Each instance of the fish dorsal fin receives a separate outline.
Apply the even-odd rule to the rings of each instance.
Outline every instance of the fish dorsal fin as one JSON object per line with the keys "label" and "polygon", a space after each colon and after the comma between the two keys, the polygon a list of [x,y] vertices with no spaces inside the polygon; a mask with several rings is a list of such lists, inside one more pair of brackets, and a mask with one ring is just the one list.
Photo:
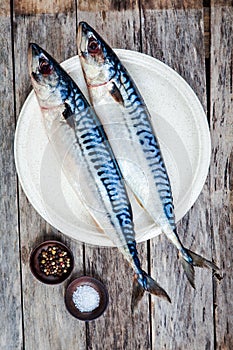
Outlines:
{"label": "fish dorsal fin", "polygon": [[124,105],[124,101],[120,91],[114,82],[111,82],[110,86],[109,87],[109,91],[111,95],[117,103],[119,103],[123,105]]}

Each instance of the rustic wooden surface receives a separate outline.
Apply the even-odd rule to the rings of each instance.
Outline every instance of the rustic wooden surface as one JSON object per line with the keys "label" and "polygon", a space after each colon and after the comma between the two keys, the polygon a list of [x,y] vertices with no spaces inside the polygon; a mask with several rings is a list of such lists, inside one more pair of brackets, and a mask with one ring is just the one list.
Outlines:
{"label": "rustic wooden surface", "polygon": [[222,1],[219,6],[217,1],[212,0],[211,17],[211,60],[210,121],[213,144],[213,159],[210,170],[211,178],[210,188],[211,190],[211,229],[213,237],[212,246],[216,261],[223,266],[223,278],[219,284],[215,279],[213,288],[214,294],[214,317],[216,348],[219,350],[233,348],[233,305],[232,292],[233,284],[232,280],[233,272],[233,237],[232,232],[233,198],[232,194],[233,182],[233,170],[232,166],[233,162],[233,89],[232,85],[233,71],[233,18],[232,1]]}
{"label": "rustic wooden surface", "polygon": [[0,103],[1,107],[0,130],[1,149],[0,152],[0,235],[1,239],[0,250],[0,271],[1,275],[0,290],[0,304],[1,320],[0,324],[1,344],[5,349],[21,348],[22,340],[22,319],[21,296],[20,254],[19,243],[18,213],[17,204],[17,179],[14,165],[13,146],[15,123],[13,74],[11,24],[10,11],[10,6],[7,1],[3,1],[0,6],[0,74],[2,82],[0,86]]}
{"label": "rustic wooden surface", "polygon": [[[0,70],[2,81],[0,88],[1,117],[0,122],[1,147],[0,152],[0,253],[1,269],[0,292],[0,347],[5,350],[18,349],[34,350],[51,349],[59,350],[106,349],[121,350],[206,349],[233,350],[233,317],[232,286],[233,266],[232,239],[233,201],[232,193],[233,131],[232,83],[233,51],[233,6],[230,0],[197,1],[193,0],[132,0],[116,1],[73,0],[49,2],[45,0],[2,0],[0,6]],[[140,245],[139,249],[143,264],[168,292],[172,299],[171,305],[147,295],[142,300],[136,313],[131,317],[130,310],[132,272],[116,249],[96,248],[79,243],[66,237],[52,228],[37,214],[28,201],[17,181],[13,156],[13,142],[15,126],[20,110],[31,87],[27,70],[27,49],[29,41],[34,41],[45,48],[61,62],[76,53],[76,25],[81,20],[87,21],[103,34],[114,47],[126,48],[144,52],[161,60],[180,73],[195,91],[207,113],[212,137],[212,158],[209,175],[201,195],[193,207],[178,226],[180,235],[185,245],[215,261],[222,269],[221,273],[213,277],[210,271],[196,270],[196,290],[191,289],[185,278],[174,247],[162,236]],[[63,297],[67,283],[54,287],[44,285],[35,280],[30,271],[28,261],[31,249],[46,238],[57,238],[67,243],[75,254],[75,269],[72,277],[86,273],[97,277],[107,285],[110,296],[109,307],[103,316],[95,321],[85,324],[71,317],[64,308]]]}

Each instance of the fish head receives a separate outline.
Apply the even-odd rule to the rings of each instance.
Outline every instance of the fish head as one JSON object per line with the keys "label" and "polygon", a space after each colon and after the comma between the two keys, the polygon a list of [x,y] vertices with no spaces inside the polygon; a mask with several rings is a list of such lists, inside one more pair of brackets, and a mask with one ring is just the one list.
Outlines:
{"label": "fish head", "polygon": [[58,63],[44,50],[38,45],[33,43],[29,43],[28,57],[29,73],[31,78],[32,84],[37,96],[39,103],[42,108],[49,108],[53,107],[62,103],[61,86],[60,87],[62,79],[61,80],[62,71]]}
{"label": "fish head", "polygon": [[78,29],[78,51],[82,67],[86,81],[89,86],[96,86],[104,84],[108,82],[115,75],[116,71],[116,57],[113,51],[109,46],[95,30],[89,25],[85,22],[80,22]]}

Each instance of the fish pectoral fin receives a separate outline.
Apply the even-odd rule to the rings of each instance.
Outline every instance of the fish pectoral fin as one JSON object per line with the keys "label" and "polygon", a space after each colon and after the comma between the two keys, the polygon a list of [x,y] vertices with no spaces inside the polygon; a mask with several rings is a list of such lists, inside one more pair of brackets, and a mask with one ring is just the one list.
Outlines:
{"label": "fish pectoral fin", "polygon": [[69,125],[73,130],[75,126],[74,123],[73,113],[70,106],[66,101],[64,105],[65,108],[62,114],[68,125]]}
{"label": "fish pectoral fin", "polygon": [[120,91],[114,82],[111,82],[110,86],[109,84],[109,92],[113,98],[116,102],[121,104],[124,105],[124,101]]}
{"label": "fish pectoral fin", "polygon": [[144,271],[142,270],[140,275],[136,274],[134,276],[133,285],[133,289],[131,303],[131,310],[133,314],[134,309],[143,296],[145,291],[162,298],[166,300],[171,303],[171,299],[170,298],[164,289],[151,277]]}
{"label": "fish pectoral fin", "polygon": [[[189,250],[184,248],[184,251],[179,252],[179,256],[181,260],[182,266],[187,277],[192,287],[195,289],[195,276],[194,267],[210,268],[216,271],[219,270],[218,266],[212,262],[193,252]],[[188,257],[189,261],[186,261]]]}

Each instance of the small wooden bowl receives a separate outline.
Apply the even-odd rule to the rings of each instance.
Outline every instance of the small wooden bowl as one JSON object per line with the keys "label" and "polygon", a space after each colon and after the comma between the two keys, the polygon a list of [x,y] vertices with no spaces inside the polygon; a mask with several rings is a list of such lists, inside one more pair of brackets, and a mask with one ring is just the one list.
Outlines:
{"label": "small wooden bowl", "polygon": [[[65,302],[67,309],[70,313],[72,315],[80,320],[85,321],[90,321],[95,319],[99,317],[103,314],[107,307],[109,299],[107,290],[105,286],[98,280],[92,277],[88,276],[82,276],[72,281],[68,286],[65,293]],[[75,305],[73,301],[73,293],[81,286],[89,286],[95,289],[99,295],[100,298],[99,305],[97,308],[90,312],[83,312],[78,309]]]}
{"label": "small wooden bowl", "polygon": [[[46,284],[54,285],[57,284],[61,283],[67,279],[70,275],[74,267],[74,259],[72,251],[64,244],[61,242],[53,240],[43,241],[39,246],[35,247],[30,256],[30,267],[33,274],[38,280]],[[47,275],[43,272],[41,270],[39,264],[39,256],[42,251],[43,250],[47,250],[50,246],[53,247],[57,247],[62,249],[63,251],[67,252],[67,255],[70,259],[70,266],[67,270],[67,273],[64,273],[60,276]]]}

